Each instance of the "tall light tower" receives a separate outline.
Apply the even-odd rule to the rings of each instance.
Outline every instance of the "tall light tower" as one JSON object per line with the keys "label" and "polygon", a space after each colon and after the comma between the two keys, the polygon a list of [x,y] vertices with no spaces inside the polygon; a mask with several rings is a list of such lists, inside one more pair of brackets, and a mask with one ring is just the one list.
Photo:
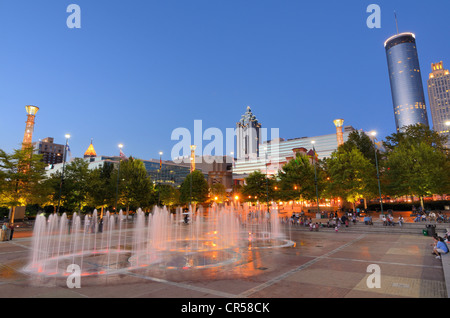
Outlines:
{"label": "tall light tower", "polygon": [[36,114],[39,109],[39,107],[31,105],[30,105],[25,106],[25,107],[27,114],[27,118],[25,131],[23,140],[22,145],[22,149],[24,149],[31,146],[32,144],[32,137],[34,129],[35,119]]}
{"label": "tall light tower", "polygon": [[333,121],[336,127],[337,142],[338,146],[338,147],[344,143],[343,137],[343,133],[342,128],[344,120],[342,119],[336,119]]}
{"label": "tall light tower", "polygon": [[190,146],[191,150],[191,154],[190,159],[191,165],[189,166],[191,166],[190,170],[191,174],[194,170],[195,172],[195,153],[196,145],[192,145]]}

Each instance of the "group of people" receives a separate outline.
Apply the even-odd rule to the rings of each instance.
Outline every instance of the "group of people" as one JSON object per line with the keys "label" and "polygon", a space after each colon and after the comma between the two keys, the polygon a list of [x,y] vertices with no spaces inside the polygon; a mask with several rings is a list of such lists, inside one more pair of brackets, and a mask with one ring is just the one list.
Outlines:
{"label": "group of people", "polygon": [[0,237],[0,241],[8,241],[13,239],[14,227],[14,225],[13,224],[8,222],[9,221],[5,221],[2,226],[1,229]]}
{"label": "group of people", "polygon": [[290,224],[298,226],[303,226],[308,227],[312,231],[317,231],[321,228],[335,228],[336,232],[341,225],[348,227],[350,222],[356,223],[357,219],[356,215],[345,214],[340,217],[338,217],[337,213],[331,212],[329,215],[329,219],[326,223],[318,222],[314,222],[311,217],[306,217],[303,213],[299,214],[294,212],[291,217],[283,217],[281,221],[285,224]]}
{"label": "group of people", "polygon": [[446,223],[450,222],[450,221],[445,214],[439,213],[436,215],[437,214],[433,211],[428,213],[428,215],[425,213],[417,214],[414,219],[414,222],[422,222],[429,221],[433,222],[435,221],[439,223]]}

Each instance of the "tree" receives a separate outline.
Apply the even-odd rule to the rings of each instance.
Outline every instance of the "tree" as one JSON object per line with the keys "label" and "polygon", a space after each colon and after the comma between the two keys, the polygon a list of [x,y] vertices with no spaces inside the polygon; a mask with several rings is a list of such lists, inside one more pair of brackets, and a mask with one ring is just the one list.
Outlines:
{"label": "tree", "polygon": [[12,154],[8,154],[4,151],[0,149],[0,205],[7,206],[12,208],[12,215],[14,212],[14,208],[19,205],[23,206],[28,204],[39,203],[44,200],[44,196],[41,190],[40,184],[44,179],[44,171],[45,163],[42,162],[42,155],[34,155],[32,147],[28,147],[20,150],[14,150]]}
{"label": "tree", "polygon": [[399,196],[406,195],[418,195],[421,201],[421,205],[423,208],[423,197],[437,193],[448,193],[450,190],[450,164],[448,159],[445,154],[436,147],[434,147],[425,141],[413,142],[408,142],[401,140],[397,146],[387,153],[385,178],[387,182],[387,190],[393,195]]}
{"label": "tree", "polygon": [[158,186],[160,193],[160,199],[161,203],[163,206],[167,206],[170,208],[175,205],[178,205],[180,202],[180,191],[176,188],[171,185],[163,184]]}
{"label": "tree", "polygon": [[116,169],[112,175],[113,179],[117,181],[117,175],[119,172],[119,202],[126,207],[127,215],[129,212],[130,207],[137,208],[147,208],[154,204],[154,187],[145,167],[143,161],[131,157],[127,160],[120,162],[120,171]]}
{"label": "tree", "polygon": [[417,145],[422,142],[437,149],[444,152],[445,148],[444,146],[447,140],[447,137],[438,133],[431,129],[427,126],[422,124],[413,125],[405,126],[402,131],[398,132],[386,137],[386,140],[382,143],[388,152],[393,150],[399,145],[404,143]]}
{"label": "tree", "polygon": [[272,200],[274,196],[275,179],[267,177],[266,175],[262,173],[258,170],[257,170],[249,174],[249,176],[245,179],[245,183],[241,191],[244,201],[256,202],[257,201],[262,202],[266,202]]}
{"label": "tree", "polygon": [[115,196],[117,183],[117,179],[113,179],[114,164],[105,162],[102,166],[91,171],[90,178],[88,186],[89,187],[88,204],[96,208],[99,207],[103,210],[109,206],[114,206],[115,200]]}
{"label": "tree", "polygon": [[205,203],[208,199],[208,195],[209,189],[208,184],[202,172],[197,169],[186,176],[182,183],[180,187],[180,199],[181,203],[186,204],[193,203],[198,204]]}
{"label": "tree", "polygon": [[344,148],[347,151],[351,151],[351,148],[355,147],[362,153],[364,157],[368,159],[375,167],[376,164],[375,153],[377,153],[377,158],[380,162],[381,157],[378,151],[376,151],[375,146],[370,137],[366,135],[363,131],[358,131],[354,130],[349,134],[346,142],[340,146]]}
{"label": "tree", "polygon": [[[315,177],[314,166],[307,155],[305,155],[298,153],[295,158],[286,163],[279,172],[280,186],[283,200],[298,200],[302,201],[307,200],[315,200],[316,198]],[[318,188],[323,189],[323,174],[321,169],[316,166],[316,171],[318,174]]]}
{"label": "tree", "polygon": [[[69,211],[81,211],[82,208],[87,205],[87,201],[90,190],[89,184],[90,184],[92,178],[91,176],[92,170],[89,170],[89,163],[81,158],[76,158],[64,167],[65,168],[61,194],[61,204]],[[59,184],[57,190],[59,194]]]}
{"label": "tree", "polygon": [[211,185],[210,189],[211,197],[215,199],[213,200],[218,203],[221,203],[225,201],[227,196],[227,194],[225,186],[221,183],[216,183],[212,185]]}
{"label": "tree", "polygon": [[339,147],[338,150],[332,153],[331,157],[327,159],[327,168],[330,179],[328,183],[328,190],[331,195],[336,197],[340,197],[354,205],[357,200],[362,197],[371,197],[376,195],[376,175],[375,168],[368,159],[364,157],[360,150],[355,147]]}

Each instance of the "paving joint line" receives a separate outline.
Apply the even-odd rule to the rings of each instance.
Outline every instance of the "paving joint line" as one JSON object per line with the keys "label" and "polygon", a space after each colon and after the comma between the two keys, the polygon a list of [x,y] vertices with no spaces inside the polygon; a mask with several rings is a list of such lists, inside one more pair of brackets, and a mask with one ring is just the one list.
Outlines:
{"label": "paving joint line", "polygon": [[239,294],[238,297],[243,297],[245,298],[250,296],[255,293],[264,289],[300,271],[312,265],[320,260],[324,259],[333,254],[345,248],[362,239],[367,236],[367,234],[363,234],[351,241],[329,252],[315,258],[296,268],[289,271],[270,280],[266,282]]}
{"label": "paving joint line", "polygon": [[156,282],[170,285],[175,286],[181,288],[207,293],[226,298],[235,298],[238,296],[237,295],[219,291],[213,290],[206,288],[194,286],[183,283],[179,283],[166,280],[162,279],[138,274],[127,271],[123,273],[126,274],[130,276],[139,278]]}

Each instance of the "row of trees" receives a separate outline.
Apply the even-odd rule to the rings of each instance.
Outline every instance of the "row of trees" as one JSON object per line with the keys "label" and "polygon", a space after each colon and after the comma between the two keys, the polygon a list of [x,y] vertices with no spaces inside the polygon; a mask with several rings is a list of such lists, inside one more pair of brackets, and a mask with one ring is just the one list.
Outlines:
{"label": "row of trees", "polygon": [[[282,167],[278,174],[270,177],[258,171],[250,174],[242,188],[235,188],[233,195],[239,195],[239,201],[261,202],[269,201],[314,201],[318,198],[340,198],[344,201],[354,204],[358,199],[379,199],[378,179],[383,197],[417,196],[421,198],[434,194],[443,194],[450,193],[450,164],[448,151],[444,147],[446,138],[422,125],[408,126],[404,131],[392,134],[382,143],[386,151],[380,152],[369,137],[361,131],[355,131],[350,134],[348,140],[327,158],[321,160],[305,155],[299,154]],[[211,201],[222,202],[227,200],[227,193],[223,185],[215,184],[210,189],[201,171],[195,171],[187,176],[179,188],[152,182],[141,160],[130,158],[117,164],[106,164],[94,170],[88,168],[88,163],[82,159],[75,159],[65,165],[64,179],[58,171],[48,178],[45,177],[44,164],[40,155],[32,155],[32,149],[15,150],[12,155],[0,150],[0,206],[12,207],[34,204],[44,207],[48,207],[47,211],[91,211],[95,208],[112,210],[116,208],[128,211],[139,207],[149,209],[156,204],[164,205],[169,207]]]}
{"label": "row of trees", "polygon": [[[450,193],[450,164],[448,151],[444,148],[446,137],[438,134],[427,127],[420,124],[406,127],[406,129],[388,136],[382,144],[385,151],[381,152],[364,132],[356,131],[351,132],[347,141],[332,153],[331,157],[319,160],[306,155],[298,154],[295,158],[284,165],[277,175],[269,177],[258,171],[250,174],[242,191],[243,200],[250,201],[280,200],[315,201],[318,194],[321,199],[330,198],[339,198],[354,205],[359,199],[380,199],[379,188],[383,197],[417,196],[421,198],[421,202],[423,207],[423,197],[435,194],[443,194]],[[380,188],[378,184],[378,177],[380,182]]]}
{"label": "row of trees", "polygon": [[191,203],[203,203],[207,201],[209,196],[209,188],[203,174],[199,171],[195,171],[187,177],[179,188],[164,184],[155,184],[150,178],[142,161],[131,157],[126,160],[121,160],[120,165],[114,164],[105,164],[95,169],[89,169],[89,163],[82,159],[77,158],[65,164],[63,175],[61,170],[47,178],[45,172],[45,165],[42,161],[42,155],[32,154],[32,149],[15,150],[11,155],[0,149],[0,207],[10,207],[32,205],[36,205],[48,212],[58,211],[63,212],[85,211],[90,212],[94,209],[107,209],[111,211],[122,209],[128,211],[138,208],[149,209],[156,204],[174,206]]}

